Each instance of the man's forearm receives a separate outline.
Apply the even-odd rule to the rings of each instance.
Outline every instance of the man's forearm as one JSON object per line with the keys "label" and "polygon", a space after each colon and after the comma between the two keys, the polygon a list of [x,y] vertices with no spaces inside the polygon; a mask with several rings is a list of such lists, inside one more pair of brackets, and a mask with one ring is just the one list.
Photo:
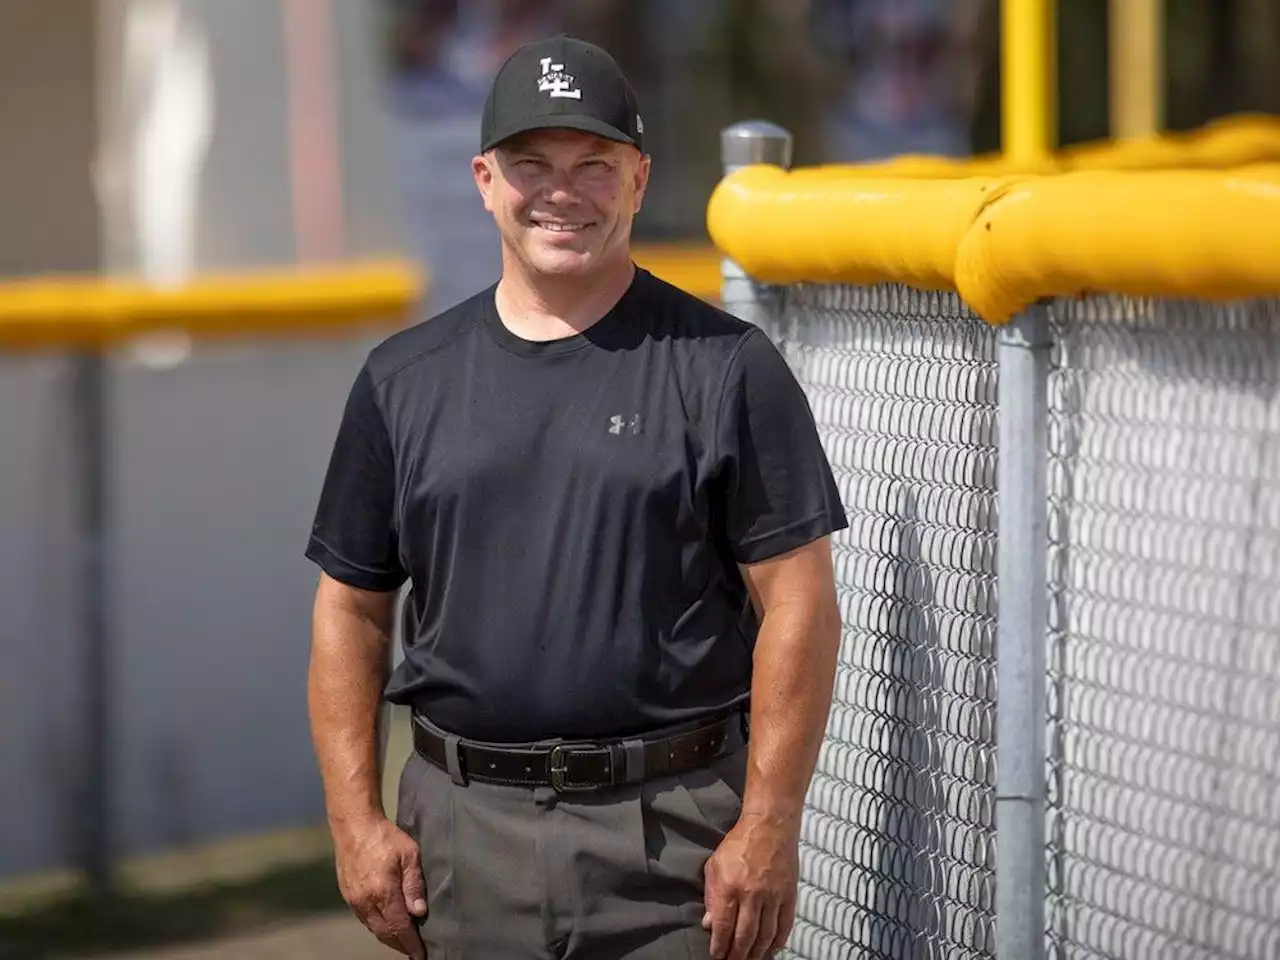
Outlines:
{"label": "man's forearm", "polygon": [[335,827],[382,815],[381,782],[377,752],[377,720],[388,669],[389,638],[385,627],[371,618],[318,596],[313,626],[313,643],[308,681],[308,698],[312,736],[323,782],[329,821]]}
{"label": "man's forearm", "polygon": [[749,759],[743,816],[798,823],[822,741],[829,712],[840,636],[840,619],[836,608],[799,603],[770,610],[762,622],[754,656]]}

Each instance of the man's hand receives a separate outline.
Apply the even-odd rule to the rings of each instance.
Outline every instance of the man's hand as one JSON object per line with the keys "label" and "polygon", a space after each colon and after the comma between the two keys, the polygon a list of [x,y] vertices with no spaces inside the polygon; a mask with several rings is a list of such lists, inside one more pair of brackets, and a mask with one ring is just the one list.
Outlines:
{"label": "man's hand", "polygon": [[799,824],[791,818],[755,816],[748,814],[727,834],[704,868],[706,913],[701,924],[711,932],[711,955],[714,960],[757,960],[770,956],[785,944],[793,925],[799,869]]}
{"label": "man's hand", "polygon": [[363,924],[385,945],[416,960],[426,960],[426,951],[414,921],[427,913],[419,850],[415,841],[385,818],[373,818],[356,827],[335,831],[337,876],[341,893]]}
{"label": "man's hand", "polygon": [[425,960],[426,952],[413,920],[426,914],[419,850],[413,839],[395,827],[383,814],[377,744],[377,714],[387,672],[396,594],[364,590],[323,575],[318,584],[313,614],[313,639],[308,681],[308,701],[313,740],[324,785],[326,809],[335,846],[338,881],[342,895],[362,921],[381,942],[417,960]]}
{"label": "man's hand", "polygon": [[711,956],[717,960],[759,960],[784,946],[794,921],[799,869],[799,841],[805,797],[814,771],[830,708],[841,630],[829,538],[824,537],[779,556],[741,566],[760,624],[753,657],[750,738],[742,814],[704,867],[706,912],[702,927],[711,931]]}

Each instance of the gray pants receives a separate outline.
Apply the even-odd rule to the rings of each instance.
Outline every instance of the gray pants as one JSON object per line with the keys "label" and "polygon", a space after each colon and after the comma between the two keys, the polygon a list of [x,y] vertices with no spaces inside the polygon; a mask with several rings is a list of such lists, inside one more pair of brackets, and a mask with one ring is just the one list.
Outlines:
{"label": "gray pants", "polygon": [[704,863],[740,815],[748,752],[737,736],[732,750],[705,769],[596,792],[556,794],[550,787],[528,788],[472,782],[458,786],[448,774],[413,752],[404,767],[399,786],[397,821],[420,845],[429,911],[420,928],[431,960],[704,960],[709,957],[709,934],[702,929]]}

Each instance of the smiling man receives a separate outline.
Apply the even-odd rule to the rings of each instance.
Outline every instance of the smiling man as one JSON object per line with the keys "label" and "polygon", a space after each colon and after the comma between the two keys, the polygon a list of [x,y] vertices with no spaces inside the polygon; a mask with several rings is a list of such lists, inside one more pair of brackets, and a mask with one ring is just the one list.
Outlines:
{"label": "smiling man", "polygon": [[[311,719],[343,895],[376,937],[409,955],[479,959],[759,957],[782,946],[793,921],[802,807],[828,714],[840,631],[828,535],[847,523],[806,399],[779,352],[759,331],[637,269],[628,245],[651,173],[634,93],[612,59],[596,46],[559,36],[518,50],[498,73],[486,106],[473,175],[503,242],[503,275],[491,289],[376,346],[355,380],[339,430],[306,554],[323,569],[316,597],[309,685]],[[401,774],[397,824],[383,817],[374,725],[382,696],[412,707],[415,750]],[[407,580],[403,663],[388,681],[386,672],[396,593]]]}

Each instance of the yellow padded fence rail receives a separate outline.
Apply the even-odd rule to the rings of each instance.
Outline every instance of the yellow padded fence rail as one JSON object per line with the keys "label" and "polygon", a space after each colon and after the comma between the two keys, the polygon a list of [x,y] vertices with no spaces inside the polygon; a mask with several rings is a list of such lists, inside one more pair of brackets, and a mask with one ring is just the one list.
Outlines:
{"label": "yellow padded fence rail", "polygon": [[397,261],[344,264],[319,270],[276,270],[202,277],[175,288],[156,288],[139,281],[105,279],[97,277],[34,277],[0,284],[0,350],[15,351],[49,348],[93,348],[107,346],[136,336],[165,331],[182,331],[200,339],[323,335],[403,322],[421,296],[424,281],[411,265]]}
{"label": "yellow padded fence rail", "polygon": [[950,179],[1012,175],[1063,173],[1096,170],[1228,169],[1280,161],[1280,117],[1256,114],[1242,114],[1217,119],[1195,130],[1167,132],[1144,138],[1091,141],[1068,146],[1048,156],[1018,159],[998,154],[985,154],[963,158],[916,155],[905,155],[887,161],[822,167],[826,176],[841,178],[855,173],[868,178]]}
{"label": "yellow padded fence rail", "polygon": [[787,171],[767,166],[746,167],[720,182],[708,205],[707,226],[716,246],[754,278],[767,283],[899,283],[923,289],[955,290],[987,321],[1000,325],[1040,298],[1097,292],[1216,300],[1280,295],[1280,162],[1230,170],[1086,171],[1047,176],[974,177],[946,180],[840,176],[827,169]]}
{"label": "yellow padded fence rail", "polygon": [[[138,281],[105,279],[100,277],[32,277],[0,283],[0,352],[21,352],[38,349],[99,348],[150,333],[180,331],[202,340],[259,337],[318,337],[394,326],[411,320],[425,290],[425,280],[414,266],[400,260],[349,264],[310,271],[281,269],[196,277],[188,284],[172,289],[157,289]],[[636,247],[635,262],[693,294],[713,301],[719,296],[720,255],[711,245],[648,244]]]}

